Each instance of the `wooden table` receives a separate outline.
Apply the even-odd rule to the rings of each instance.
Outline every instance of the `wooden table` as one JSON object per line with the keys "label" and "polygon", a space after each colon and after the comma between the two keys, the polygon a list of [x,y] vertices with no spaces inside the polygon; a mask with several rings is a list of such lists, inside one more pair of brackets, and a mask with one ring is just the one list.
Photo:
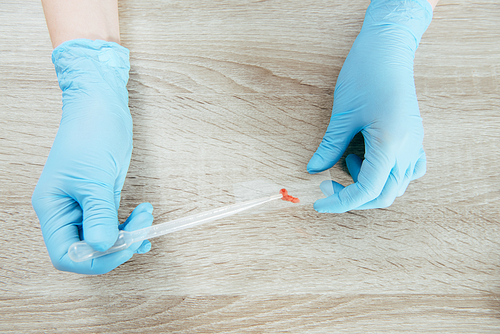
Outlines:
{"label": "wooden table", "polygon": [[[52,51],[40,1],[5,1],[0,4],[0,185],[0,332],[5,333],[136,333],[159,332],[186,333],[330,333],[345,332],[500,333],[500,173],[500,6],[496,0],[470,2],[443,0],[435,10],[433,21],[423,38],[415,58],[415,82],[426,133],[424,145],[428,159],[427,175],[411,184],[406,193],[387,209],[318,215],[310,205],[226,219],[152,240],[153,248],[149,254],[137,257],[106,275],[91,277],[56,271],[49,260],[30,199],[57,130],[61,112],[60,92],[50,57]],[[134,121],[134,152],[122,195],[119,219],[124,220],[136,205],[147,200],[153,204],[157,223],[234,202],[233,185],[262,178],[283,184],[310,180],[312,188],[317,186],[304,168],[320,142],[329,120],[337,75],[361,26],[369,1],[153,1],[120,1],[122,44],[131,50],[130,105]],[[333,178],[345,184],[351,183],[343,160],[330,171]],[[362,138],[357,137],[348,151],[362,153]]]}

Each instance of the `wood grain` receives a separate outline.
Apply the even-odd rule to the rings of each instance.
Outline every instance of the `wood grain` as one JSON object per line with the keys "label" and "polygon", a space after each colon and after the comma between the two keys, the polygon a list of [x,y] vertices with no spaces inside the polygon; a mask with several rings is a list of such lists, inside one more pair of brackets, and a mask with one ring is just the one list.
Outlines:
{"label": "wood grain", "polygon": [[[204,333],[355,333],[378,332],[498,333],[500,329],[500,209],[500,117],[500,7],[495,0],[463,2],[442,0],[435,10],[433,21],[423,38],[415,58],[415,82],[426,133],[424,145],[429,162],[426,176],[412,183],[405,194],[388,209],[350,212],[342,215],[320,215],[308,206],[227,219],[153,240],[153,250],[146,255],[136,257],[105,276],[90,277],[55,271],[49,261],[30,198],[57,131],[61,110],[60,93],[50,58],[51,45],[39,1],[3,1],[0,5],[0,113],[0,331],[7,333],[132,333],[141,332]],[[131,50],[130,105],[134,120],[134,150],[119,213],[123,221],[138,203],[150,201],[155,208],[155,224],[234,201],[234,184],[264,178],[283,185],[315,181],[304,168],[322,138],[330,117],[336,78],[361,26],[368,1],[176,1],[126,1],[120,1],[121,42]],[[329,173],[344,185],[352,182],[342,161]],[[356,137],[347,152],[363,152],[362,137]]]}

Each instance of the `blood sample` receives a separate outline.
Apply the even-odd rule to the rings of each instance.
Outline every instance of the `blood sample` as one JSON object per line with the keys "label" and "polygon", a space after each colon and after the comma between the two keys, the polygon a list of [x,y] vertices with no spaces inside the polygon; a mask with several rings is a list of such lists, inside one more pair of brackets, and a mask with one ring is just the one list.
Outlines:
{"label": "blood sample", "polygon": [[282,200],[289,201],[293,203],[299,203],[300,201],[299,199],[290,195],[289,195],[287,190],[283,188],[283,189],[280,190],[280,194],[282,194]]}

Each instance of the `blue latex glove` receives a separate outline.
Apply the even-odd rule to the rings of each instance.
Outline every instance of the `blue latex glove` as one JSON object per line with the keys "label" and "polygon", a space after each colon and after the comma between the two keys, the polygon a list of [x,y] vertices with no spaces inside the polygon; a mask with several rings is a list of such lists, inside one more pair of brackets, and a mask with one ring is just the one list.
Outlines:
{"label": "blue latex glove", "polygon": [[425,0],[373,0],[367,10],[363,26],[350,51],[340,72],[335,89],[331,120],[321,144],[309,162],[307,168],[310,173],[316,173],[332,167],[341,157],[353,137],[361,131],[364,137],[365,145],[364,161],[355,155],[347,156],[346,163],[355,183],[344,188],[335,182],[329,185],[331,196],[317,201],[314,206],[317,211],[339,213],[354,209],[366,209],[386,207],[392,204],[396,197],[402,195],[410,182],[424,175],[426,168],[426,159],[422,144],[424,133],[416,95],[413,74],[413,62],[415,53],[421,38],[432,18],[432,6]]}
{"label": "blue latex glove", "polygon": [[76,241],[84,240],[96,250],[103,251],[115,244],[119,229],[133,230],[152,225],[152,205],[144,202],[135,209],[125,223],[119,226],[117,214],[121,192],[130,161],[132,149],[132,120],[128,106],[127,84],[129,69],[128,49],[111,42],[78,39],[63,43],[54,50],[52,56],[62,94],[63,112],[58,132],[46,163],[32,197],[32,203],[39,219],[45,243],[53,264],[57,269],[85,274],[100,274],[108,272],[131,258],[133,254],[147,252],[151,246],[149,241],[139,242],[125,250],[99,258],[79,263],[71,262],[67,253],[69,246]]}

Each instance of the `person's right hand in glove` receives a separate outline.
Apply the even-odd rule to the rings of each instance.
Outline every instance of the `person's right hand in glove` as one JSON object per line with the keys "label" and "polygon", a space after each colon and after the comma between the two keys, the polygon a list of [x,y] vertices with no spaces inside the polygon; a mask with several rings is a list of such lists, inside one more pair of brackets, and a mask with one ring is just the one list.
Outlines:
{"label": "person's right hand in glove", "polygon": [[63,112],[59,128],[48,158],[32,197],[32,203],[40,221],[41,229],[51,261],[57,269],[85,274],[101,274],[109,271],[131,258],[133,254],[147,252],[151,246],[148,241],[139,242],[120,252],[79,263],[71,261],[67,253],[70,245],[77,241],[84,240],[97,251],[104,251],[115,243],[120,229],[134,230],[151,225],[153,207],[148,203],[140,204],[131,214],[124,224],[119,225],[117,214],[121,191],[127,173],[132,151],[132,120],[128,106],[127,84],[129,69],[129,50],[119,45],[118,9],[116,0],[81,1],[41,0],[54,50],[52,56],[63,97]]}
{"label": "person's right hand in glove", "polygon": [[60,86],[63,92],[63,113],[58,132],[32,198],[33,206],[39,218],[46,246],[53,264],[57,269],[85,274],[101,274],[109,271],[131,258],[134,253],[144,253],[150,249],[150,242],[138,243],[123,251],[80,263],[76,263],[70,260],[67,253],[70,245],[82,239],[96,250],[103,251],[112,246],[117,239],[119,229],[132,230],[149,226],[152,222],[152,207],[148,202],[138,206],[123,225],[119,226],[117,214],[121,192],[128,168],[132,150],[132,120],[128,106],[128,93],[126,87],[129,69],[128,50],[114,42],[96,41],[77,39],[60,44],[53,52],[53,59]]}

